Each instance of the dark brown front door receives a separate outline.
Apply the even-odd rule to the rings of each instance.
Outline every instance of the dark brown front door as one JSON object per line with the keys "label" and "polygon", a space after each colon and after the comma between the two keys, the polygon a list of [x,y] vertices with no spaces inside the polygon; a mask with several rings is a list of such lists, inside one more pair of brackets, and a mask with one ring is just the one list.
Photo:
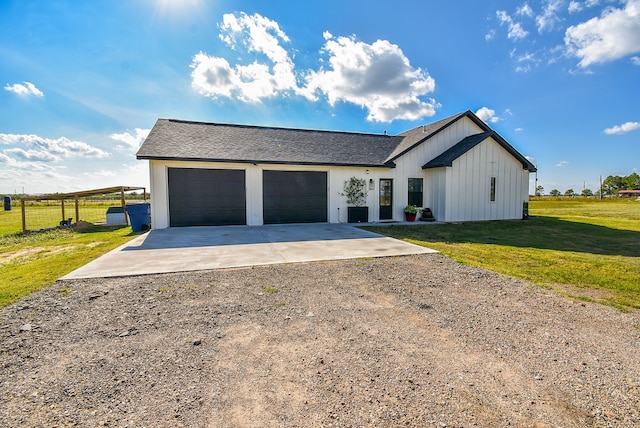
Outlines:
{"label": "dark brown front door", "polygon": [[392,206],[393,202],[393,179],[380,179],[379,193],[379,216],[380,220],[391,220],[393,217],[393,210]]}

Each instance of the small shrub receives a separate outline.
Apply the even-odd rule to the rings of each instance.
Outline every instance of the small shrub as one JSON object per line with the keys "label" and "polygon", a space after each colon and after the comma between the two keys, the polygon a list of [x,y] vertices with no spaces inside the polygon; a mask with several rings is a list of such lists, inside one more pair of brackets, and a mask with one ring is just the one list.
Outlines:
{"label": "small shrub", "polygon": [[361,206],[365,205],[368,193],[366,186],[366,180],[361,178],[352,177],[344,183],[343,192],[339,195],[346,196],[347,200],[347,204],[353,206]]}

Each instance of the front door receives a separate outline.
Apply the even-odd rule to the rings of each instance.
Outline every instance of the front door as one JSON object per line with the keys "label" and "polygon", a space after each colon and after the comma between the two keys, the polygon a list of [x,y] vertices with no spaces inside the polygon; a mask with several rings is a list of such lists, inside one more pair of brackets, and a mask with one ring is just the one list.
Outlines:
{"label": "front door", "polygon": [[393,210],[392,205],[393,201],[392,197],[393,193],[393,179],[380,179],[379,193],[379,220],[389,220],[393,219]]}

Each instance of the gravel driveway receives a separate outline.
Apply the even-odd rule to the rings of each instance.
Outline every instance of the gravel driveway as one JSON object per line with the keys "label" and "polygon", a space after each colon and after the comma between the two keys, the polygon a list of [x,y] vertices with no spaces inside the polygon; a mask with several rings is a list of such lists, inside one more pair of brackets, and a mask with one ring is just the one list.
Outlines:
{"label": "gravel driveway", "polygon": [[526,282],[454,262],[437,254],[387,258],[274,265],[250,268],[121,278],[66,281],[0,310],[0,426],[228,427],[379,426],[564,426],[638,426],[640,422],[640,312],[626,313],[602,305],[577,302]]}

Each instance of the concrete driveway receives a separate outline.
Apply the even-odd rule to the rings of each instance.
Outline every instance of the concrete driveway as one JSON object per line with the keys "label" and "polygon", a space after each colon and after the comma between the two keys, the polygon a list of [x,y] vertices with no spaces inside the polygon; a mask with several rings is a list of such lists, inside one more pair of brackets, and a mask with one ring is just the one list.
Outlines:
{"label": "concrete driveway", "polygon": [[132,240],[127,243],[61,278],[61,280],[102,277],[115,277],[162,273],[230,268],[272,264],[360,258],[383,257],[431,253],[437,251],[359,229],[347,224],[323,224],[306,224],[251,226],[191,227],[153,230]]}

